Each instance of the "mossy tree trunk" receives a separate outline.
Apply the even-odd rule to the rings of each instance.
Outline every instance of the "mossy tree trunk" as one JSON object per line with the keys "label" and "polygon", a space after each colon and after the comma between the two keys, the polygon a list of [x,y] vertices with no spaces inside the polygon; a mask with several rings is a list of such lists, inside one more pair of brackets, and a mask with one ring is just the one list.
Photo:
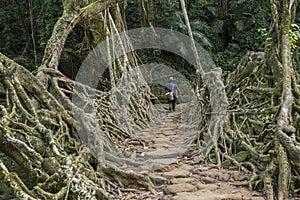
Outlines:
{"label": "mossy tree trunk", "polygon": [[293,70],[292,56],[290,44],[289,33],[291,29],[291,25],[294,19],[296,9],[297,5],[297,1],[291,0],[271,0],[272,19],[271,28],[269,34],[269,40],[267,41],[266,52],[267,65],[271,69],[274,83],[283,89],[281,89],[282,93],[279,101],[280,105],[280,109],[278,118],[276,132],[275,136],[277,141],[275,148],[277,152],[277,156],[279,167],[277,199],[288,199],[291,174],[291,161],[297,159],[291,151],[290,145],[287,141],[291,140],[291,136],[296,134],[295,120],[293,114],[293,105],[295,102],[293,91],[298,92],[298,87],[294,88],[293,84],[295,73]]}

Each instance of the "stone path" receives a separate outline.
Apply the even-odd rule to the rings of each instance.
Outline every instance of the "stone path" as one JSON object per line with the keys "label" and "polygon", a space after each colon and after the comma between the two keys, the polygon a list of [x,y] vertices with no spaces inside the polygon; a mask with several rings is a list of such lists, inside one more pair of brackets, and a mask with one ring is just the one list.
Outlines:
{"label": "stone path", "polygon": [[196,134],[196,128],[191,125],[187,126],[182,121],[180,109],[181,106],[178,106],[177,112],[169,112],[168,110],[161,120],[153,124],[149,125],[149,127],[142,130],[138,135],[139,138],[143,139],[147,142],[146,146],[141,153],[144,157],[144,159],[149,161],[150,158],[153,163],[170,164],[176,162],[183,154],[187,149],[189,145],[193,140]]}
{"label": "stone path", "polygon": [[143,139],[147,142],[140,146],[135,146],[134,155],[128,156],[143,164],[135,169],[131,169],[149,175],[156,184],[161,185],[155,189],[161,196],[154,199],[177,200],[210,200],[229,199],[240,200],[242,199],[263,200],[263,194],[258,192],[252,192],[248,190],[248,181],[250,177],[246,174],[237,170],[219,169],[213,165],[207,165],[193,164],[191,160],[184,159],[183,155],[188,146],[196,134],[195,127],[189,124],[181,123],[182,119],[180,109],[185,105],[179,105],[177,112],[166,112],[165,118],[155,123],[144,129],[139,133],[138,137]]}

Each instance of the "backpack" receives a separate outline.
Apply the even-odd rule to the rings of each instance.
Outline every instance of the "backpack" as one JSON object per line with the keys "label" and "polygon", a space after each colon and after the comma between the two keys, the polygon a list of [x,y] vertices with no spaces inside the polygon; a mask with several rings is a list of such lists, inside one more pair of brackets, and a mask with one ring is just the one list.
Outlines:
{"label": "backpack", "polygon": [[171,91],[169,92],[168,92],[165,94],[170,101],[174,100],[173,92]]}
{"label": "backpack", "polygon": [[174,84],[172,84],[172,89],[165,94],[170,101],[174,100],[174,96],[172,90],[173,92],[174,86]]}

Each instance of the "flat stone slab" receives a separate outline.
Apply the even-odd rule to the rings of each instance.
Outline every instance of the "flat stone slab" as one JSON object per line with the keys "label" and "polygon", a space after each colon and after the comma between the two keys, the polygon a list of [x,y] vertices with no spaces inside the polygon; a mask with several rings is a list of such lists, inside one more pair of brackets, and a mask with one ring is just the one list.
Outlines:
{"label": "flat stone slab", "polygon": [[165,127],[161,129],[162,132],[167,131],[173,131],[177,130],[175,131],[179,130],[177,126],[173,124],[169,124],[171,125],[166,125]]}
{"label": "flat stone slab", "polygon": [[150,146],[154,149],[165,149],[170,147],[171,145],[167,143],[156,143]]}
{"label": "flat stone slab", "polygon": [[158,137],[156,138],[155,138],[151,141],[155,143],[168,144],[170,142],[169,138],[163,137]]}
{"label": "flat stone slab", "polygon": [[163,189],[166,194],[174,194],[182,192],[192,192],[197,190],[197,188],[193,185],[189,183],[181,183],[179,184],[169,185]]}
{"label": "flat stone slab", "polygon": [[186,177],[188,178],[175,178],[171,179],[171,183],[173,184],[186,183],[190,183],[198,180],[195,180],[197,179],[190,177]]}
{"label": "flat stone slab", "polygon": [[182,192],[177,194],[174,198],[174,200],[215,200],[226,199],[225,196],[211,192],[210,190],[199,190],[201,191],[191,192]]}
{"label": "flat stone slab", "polygon": [[189,171],[193,169],[193,166],[186,164],[182,164],[179,168],[179,169]]}
{"label": "flat stone slab", "polygon": [[179,160],[176,158],[169,158],[165,159],[155,159],[151,161],[154,163],[169,165],[173,163],[175,163]]}
{"label": "flat stone slab", "polygon": [[145,154],[146,157],[155,159],[158,158],[156,159],[169,158],[175,158],[179,156],[180,154],[180,153],[172,151],[171,151],[164,149],[158,149],[158,150],[147,152]]}
{"label": "flat stone slab", "polygon": [[177,144],[176,139],[174,142],[170,142],[171,146],[172,147],[168,148],[168,151],[175,152],[176,152],[180,155],[181,155],[187,150],[181,147],[176,147],[178,146],[178,142]]}
{"label": "flat stone slab", "polygon": [[220,188],[219,187],[217,184],[204,184],[199,182],[195,184],[198,189],[201,190],[205,190],[205,189],[207,190],[214,191]]}
{"label": "flat stone slab", "polygon": [[163,176],[170,178],[186,177],[189,177],[191,173],[188,171],[181,169],[177,169],[179,168],[175,169],[171,171],[164,173],[163,172]]}
{"label": "flat stone slab", "polygon": [[173,125],[178,126],[176,124],[176,120],[172,118],[173,119],[166,119],[164,122],[164,128],[171,126],[175,126]]}

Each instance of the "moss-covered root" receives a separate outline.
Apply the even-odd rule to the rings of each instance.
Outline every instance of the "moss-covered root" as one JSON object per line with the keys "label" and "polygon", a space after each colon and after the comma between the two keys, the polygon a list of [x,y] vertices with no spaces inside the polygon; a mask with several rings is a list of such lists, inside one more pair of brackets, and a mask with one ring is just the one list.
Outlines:
{"label": "moss-covered root", "polygon": [[0,174],[4,176],[4,181],[9,185],[12,190],[12,192],[15,196],[16,197],[21,200],[36,200],[36,198],[34,198],[34,196],[26,186],[21,180],[16,173],[10,172],[9,172],[7,168],[1,160],[0,161]]}
{"label": "moss-covered root", "polygon": [[288,199],[289,189],[289,184],[291,172],[290,163],[289,165],[288,157],[287,153],[282,145],[278,142],[276,142],[276,148],[278,153],[277,156],[279,171],[278,180],[278,184],[277,199],[279,200],[283,200]]}

